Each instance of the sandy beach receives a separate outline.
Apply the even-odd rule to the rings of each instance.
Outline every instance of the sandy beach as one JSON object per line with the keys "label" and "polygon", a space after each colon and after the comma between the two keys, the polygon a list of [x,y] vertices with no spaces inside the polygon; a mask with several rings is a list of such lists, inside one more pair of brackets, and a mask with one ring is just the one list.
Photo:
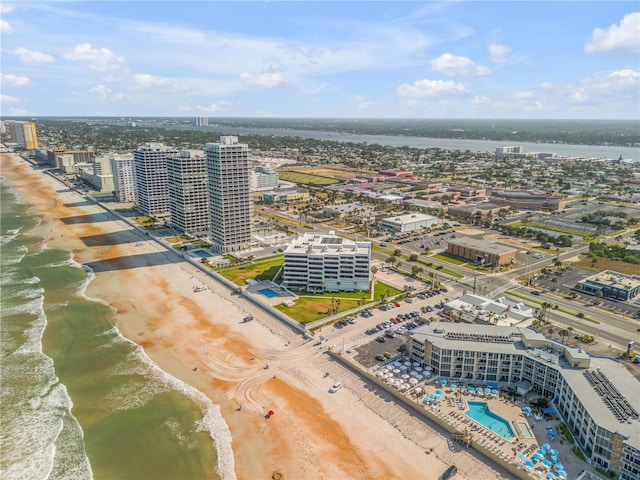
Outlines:
{"label": "sandy beach", "polygon": [[[231,433],[235,475],[241,479],[283,478],[288,479],[425,479],[438,478],[451,462],[459,466],[459,478],[506,478],[497,469],[481,461],[473,451],[448,449],[446,440],[436,430],[410,415],[379,394],[368,391],[363,381],[328,360],[322,353],[281,324],[171,252],[133,230],[129,226],[18,157],[2,153],[2,173],[42,220],[39,229],[50,247],[72,250],[76,261],[91,267],[96,275],[85,294],[108,303],[114,309],[114,321],[123,335],[140,346],[161,369],[197,389],[218,405]],[[397,421],[388,422],[377,407],[382,398],[385,407],[399,411]],[[344,381],[345,387],[333,395],[327,391],[335,380]],[[263,416],[270,408],[277,412],[269,420]],[[256,319],[250,323],[241,321],[249,313]],[[193,287],[207,286],[206,291],[194,292]],[[434,454],[426,455],[425,448],[434,448]]]}

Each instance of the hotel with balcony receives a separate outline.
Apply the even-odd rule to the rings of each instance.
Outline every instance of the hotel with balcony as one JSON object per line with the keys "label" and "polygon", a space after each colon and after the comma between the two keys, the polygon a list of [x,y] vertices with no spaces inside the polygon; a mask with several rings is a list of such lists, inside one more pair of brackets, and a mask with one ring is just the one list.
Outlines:
{"label": "hotel with balcony", "polygon": [[433,323],[415,329],[407,341],[411,359],[431,367],[434,374],[456,383],[483,384],[495,384],[500,387],[512,387],[522,394],[531,392],[549,399],[554,410],[562,419],[572,433],[577,444],[590,462],[603,469],[617,472],[622,480],[638,480],[640,441],[640,410],[639,381],[617,360],[603,357],[592,357],[579,348],[573,348],[548,339],[528,328],[449,323]]}
{"label": "hotel with balcony", "polygon": [[283,285],[292,290],[305,290],[311,292],[327,292],[369,290],[370,284],[371,242],[356,242],[339,237],[331,232],[327,235],[307,233],[292,242],[284,252],[285,260],[284,264]]}
{"label": "hotel with balcony", "polygon": [[177,154],[167,155],[167,160],[169,195],[170,223],[171,227],[182,233],[188,234],[197,237],[207,237],[210,219],[207,190],[207,182],[204,152],[195,150],[182,150]]}

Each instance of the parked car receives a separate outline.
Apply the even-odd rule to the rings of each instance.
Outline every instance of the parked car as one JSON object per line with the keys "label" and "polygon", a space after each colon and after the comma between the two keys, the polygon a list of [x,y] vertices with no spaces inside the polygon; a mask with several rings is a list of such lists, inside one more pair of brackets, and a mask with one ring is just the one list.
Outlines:
{"label": "parked car", "polygon": [[329,390],[330,393],[334,393],[338,391],[342,386],[342,383],[340,382],[336,382]]}
{"label": "parked car", "polygon": [[384,357],[388,359],[392,358],[393,356],[393,354],[389,352],[384,352]]}
{"label": "parked car", "polygon": [[380,354],[379,354],[375,356],[375,359],[379,361],[384,361],[386,359],[384,355]]}
{"label": "parked car", "polygon": [[383,336],[378,336],[376,339],[377,341],[381,343],[385,343],[387,341],[385,337]]}

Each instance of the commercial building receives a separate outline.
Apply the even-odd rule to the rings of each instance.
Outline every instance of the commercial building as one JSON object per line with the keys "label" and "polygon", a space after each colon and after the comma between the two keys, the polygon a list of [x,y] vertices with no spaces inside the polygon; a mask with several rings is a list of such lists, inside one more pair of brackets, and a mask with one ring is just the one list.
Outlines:
{"label": "commercial building", "polygon": [[384,170],[380,170],[377,174],[384,177],[405,178],[413,178],[413,172],[405,170],[397,169],[388,169]]}
{"label": "commercial building", "polygon": [[447,253],[471,260],[475,263],[494,266],[510,264],[515,259],[516,249],[512,247],[494,243],[469,237],[463,237],[459,238],[448,240]]}
{"label": "commercial building", "polygon": [[209,120],[208,117],[195,117],[195,126],[198,127],[206,127],[209,125],[208,120]]}
{"label": "commercial building", "polygon": [[408,339],[411,359],[431,368],[434,374],[458,384],[464,383],[495,387],[512,387],[522,394],[531,392],[549,399],[554,410],[561,417],[588,460],[603,469],[619,472],[621,478],[638,480],[637,453],[640,449],[640,401],[638,380],[616,360],[604,357],[591,357],[579,348],[573,348],[548,339],[528,328],[452,323],[433,323],[415,329]]}
{"label": "commercial building", "polygon": [[613,300],[624,301],[630,300],[640,294],[640,276],[632,275],[627,275],[613,271],[606,270],[579,281],[574,288],[579,291],[587,294],[596,296],[601,291],[602,297]]}
{"label": "commercial building", "polygon": [[169,220],[169,194],[167,164],[167,155],[176,154],[177,150],[166,146],[160,143],[148,143],[133,151],[138,201],[138,209],[145,215],[162,220]]}
{"label": "commercial building", "polygon": [[274,189],[279,185],[279,175],[268,165],[257,165],[251,172],[251,182],[252,190],[257,191]]}
{"label": "commercial building", "polygon": [[281,190],[262,193],[262,202],[269,204],[278,204],[301,203],[305,203],[309,201],[309,191],[300,189],[288,189],[284,190]]}
{"label": "commercial building", "polygon": [[410,213],[408,214],[386,218],[381,221],[381,227],[396,232],[408,232],[435,225],[438,223],[438,218],[433,216],[419,213]]}
{"label": "commercial building", "polygon": [[21,147],[27,150],[33,150],[39,147],[38,142],[36,126],[35,122],[29,121],[9,121],[6,125],[12,141],[16,143],[16,146]]}
{"label": "commercial building", "polygon": [[536,191],[515,190],[511,191],[492,191],[490,201],[495,204],[511,206],[518,209],[529,210],[541,210],[556,211],[565,209],[567,202],[561,198],[557,197],[551,197],[542,192]]}
{"label": "commercial building", "polygon": [[118,202],[137,202],[137,191],[135,171],[135,162],[132,154],[115,154],[111,156],[111,167],[116,198]]}
{"label": "commercial building", "polygon": [[444,305],[443,312],[451,318],[457,321],[461,321],[469,323],[476,323],[480,322],[488,324],[503,326],[514,326],[526,320],[532,319],[535,314],[535,310],[521,302],[514,302],[503,297],[494,300],[472,294],[465,293],[460,297],[450,301]]}
{"label": "commercial building", "polygon": [[508,209],[503,205],[492,203],[476,203],[478,204],[456,205],[449,205],[447,208],[447,213],[454,216],[466,217],[467,218],[478,217],[483,218],[496,217]]}
{"label": "commercial building", "polygon": [[207,188],[206,168],[204,152],[200,151],[182,150],[178,153],[167,155],[167,163],[169,198],[170,226],[181,233],[185,233],[196,237],[204,237],[208,234],[210,219]]}
{"label": "commercial building", "polygon": [[525,156],[524,150],[522,146],[506,146],[502,147],[497,147],[495,152],[496,158],[500,159],[509,158],[517,158]]}
{"label": "commercial building", "polygon": [[370,289],[371,242],[356,242],[336,236],[332,231],[328,234],[318,234],[306,233],[289,244],[284,253],[285,260],[284,264],[283,285],[291,290],[305,290],[311,292],[327,292],[366,290]]}
{"label": "commercial building", "polygon": [[222,136],[219,143],[208,143],[205,147],[208,186],[209,206],[211,210],[209,238],[213,246],[221,253],[227,253],[245,250],[251,246],[251,213],[249,167],[249,152],[248,145],[238,143],[238,138],[234,136]]}

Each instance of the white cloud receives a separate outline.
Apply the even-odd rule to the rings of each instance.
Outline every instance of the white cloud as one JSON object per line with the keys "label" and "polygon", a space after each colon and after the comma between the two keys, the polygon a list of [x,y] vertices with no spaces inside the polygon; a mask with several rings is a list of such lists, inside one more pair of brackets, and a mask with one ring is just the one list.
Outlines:
{"label": "white cloud", "polygon": [[629,69],[616,71],[604,76],[596,76],[588,77],[576,84],[570,85],[566,88],[567,95],[573,102],[583,104],[587,103],[591,104],[595,103],[602,104],[615,101],[623,101],[632,103],[637,105],[640,98],[640,72]]}
{"label": "white cloud", "polygon": [[12,34],[14,31],[13,27],[6,20],[2,19],[0,19],[0,33],[5,34]]}
{"label": "white cloud", "polygon": [[19,76],[8,74],[4,74],[0,73],[0,81],[4,86],[11,87],[20,87],[28,85],[32,83],[31,79],[25,76]]}
{"label": "white cloud", "polygon": [[477,95],[472,99],[472,103],[475,105],[485,105],[490,103],[490,99],[486,96],[481,95]]}
{"label": "white cloud", "polygon": [[114,92],[110,89],[104,85],[100,84],[93,87],[89,90],[89,93],[95,94],[102,100],[106,102],[126,102],[128,99],[123,93],[119,92]]}
{"label": "white cloud", "polygon": [[367,109],[371,108],[376,105],[374,101],[363,96],[357,96],[353,97],[353,98],[350,103],[358,109]]}
{"label": "white cloud", "polygon": [[509,59],[511,55],[512,49],[504,45],[498,44],[490,44],[489,47],[490,61],[497,64],[502,64],[506,63]]}
{"label": "white cloud", "polygon": [[19,47],[13,53],[19,57],[21,63],[27,65],[50,64],[56,62],[53,56],[37,51],[26,49],[28,48]]}
{"label": "white cloud", "polygon": [[156,76],[148,74],[135,74],[134,76],[135,86],[146,89],[154,89],[179,93],[180,92],[185,92],[193,89],[189,86],[169,79],[164,77]]}
{"label": "white cloud", "polygon": [[282,73],[264,72],[260,74],[255,74],[247,72],[240,73],[240,79],[244,84],[252,87],[267,88],[273,88],[285,85],[289,82],[287,79]]}
{"label": "white cloud", "polygon": [[419,98],[439,96],[453,96],[466,94],[468,91],[462,83],[450,81],[434,80],[423,79],[415,81],[413,84],[401,84],[397,90],[397,94],[403,97],[412,98]]}
{"label": "white cloud", "polygon": [[585,45],[585,53],[593,53],[620,50],[634,52],[640,50],[640,12],[635,12],[625,15],[619,24],[611,25],[608,30],[597,28],[593,30],[592,35]]}
{"label": "white cloud", "polygon": [[24,109],[23,108],[11,107],[7,113],[10,116],[22,116],[20,117],[27,116],[33,116],[34,112]]}
{"label": "white cloud", "polygon": [[14,8],[12,5],[0,4],[0,13],[3,14],[11,13],[14,9]]}
{"label": "white cloud", "polygon": [[491,71],[488,67],[476,64],[468,58],[446,53],[431,61],[431,67],[432,71],[440,72],[448,76],[460,76],[465,77],[490,75]]}
{"label": "white cloud", "polygon": [[0,96],[0,103],[5,104],[12,104],[21,103],[22,101],[20,98],[2,94]]}
{"label": "white cloud", "polygon": [[223,100],[217,103],[213,102],[208,106],[197,105],[196,110],[203,112],[212,113],[219,112],[227,109],[232,106],[232,103],[228,101]]}
{"label": "white cloud", "polygon": [[76,45],[72,51],[65,54],[64,57],[69,60],[83,62],[88,64],[90,69],[101,72],[121,69],[125,62],[124,58],[116,55],[111,50],[104,48],[94,48],[88,43]]}

